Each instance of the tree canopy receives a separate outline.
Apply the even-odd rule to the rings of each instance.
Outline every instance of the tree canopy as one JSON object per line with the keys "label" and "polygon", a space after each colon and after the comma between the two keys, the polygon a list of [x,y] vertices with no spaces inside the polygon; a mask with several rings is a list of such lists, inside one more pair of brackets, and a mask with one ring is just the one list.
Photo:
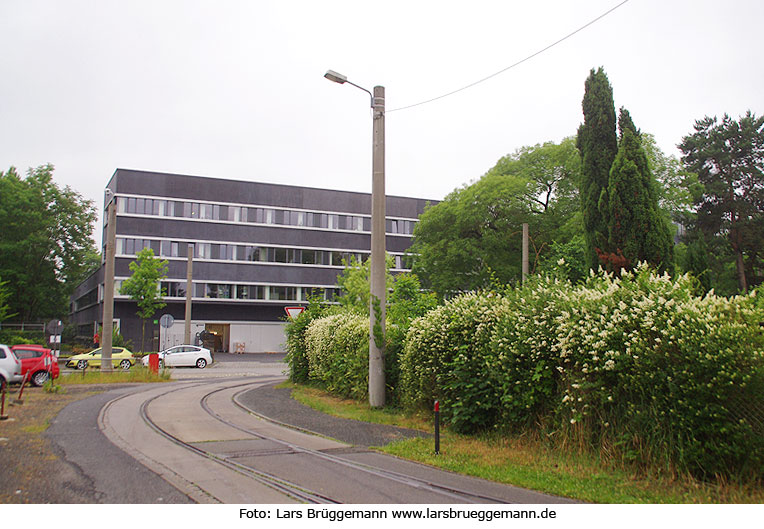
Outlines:
{"label": "tree canopy", "polygon": [[49,164],[28,170],[26,178],[22,178],[13,166],[6,172],[0,171],[0,270],[0,276],[7,282],[9,311],[18,321],[33,321],[62,316],[68,313],[68,298],[76,285],[99,266],[100,258],[91,237],[96,216],[94,204],[67,186],[61,189],[53,180],[53,166]]}
{"label": "tree canopy", "polygon": [[528,223],[531,240],[531,265],[534,269],[549,253],[551,243],[556,239],[568,240],[581,231],[576,218],[579,210],[577,184],[581,164],[571,137],[557,144],[551,142],[521,149],[511,155],[505,156],[478,181],[453,191],[441,202],[426,209],[415,229],[412,251],[415,255],[413,270],[425,286],[442,296],[483,288],[493,281],[508,283],[519,279],[521,274],[522,223]]}
{"label": "tree canopy", "polygon": [[582,159],[581,200],[588,266],[596,269],[599,263],[597,249],[603,250],[607,246],[608,232],[607,222],[603,214],[608,205],[607,191],[610,172],[618,150],[616,131],[616,119],[612,88],[604,70],[601,68],[591,71],[585,82],[585,91],[582,103],[584,122],[578,129],[577,144]]}
{"label": "tree canopy", "polygon": [[120,293],[128,296],[137,303],[137,315],[143,320],[141,349],[145,351],[145,328],[146,320],[153,317],[157,310],[166,306],[163,297],[164,293],[160,288],[160,281],[166,277],[168,261],[155,258],[152,248],[144,248],[137,255],[137,259],[130,263],[129,267],[132,273],[131,277],[123,281],[120,289]]}
{"label": "tree canopy", "polygon": [[597,253],[610,270],[618,271],[622,268],[631,269],[643,260],[659,270],[671,270],[673,266],[673,242],[667,218],[659,213],[656,187],[640,137],[628,111],[622,108],[619,117],[620,138],[618,151],[610,171],[607,192],[608,204],[601,204],[601,213],[608,229],[607,244]]}
{"label": "tree canopy", "polygon": [[736,120],[725,114],[720,121],[715,117],[706,117],[695,122],[694,133],[685,136],[679,146],[683,153],[682,159],[688,169],[696,173],[704,191],[696,197],[697,224],[708,240],[716,238],[724,238],[735,267],[739,291],[745,292],[753,284],[761,282],[762,255],[764,243],[764,117],[757,117],[749,110],[745,115]]}

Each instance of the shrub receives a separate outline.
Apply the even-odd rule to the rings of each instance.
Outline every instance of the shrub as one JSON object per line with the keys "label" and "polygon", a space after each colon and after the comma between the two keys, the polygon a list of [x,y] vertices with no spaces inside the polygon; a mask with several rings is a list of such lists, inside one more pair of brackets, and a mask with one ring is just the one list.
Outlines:
{"label": "shrub", "polygon": [[324,316],[331,310],[329,306],[323,303],[321,297],[310,297],[307,308],[295,318],[289,319],[285,328],[287,353],[285,360],[289,367],[289,379],[294,382],[307,382],[309,378],[307,351],[305,341],[305,333],[310,324],[315,320]]}
{"label": "shrub", "polygon": [[726,298],[710,294],[702,298],[692,295],[694,284],[689,275],[673,280],[667,275],[658,276],[643,266],[616,279],[608,275],[591,277],[585,286],[572,291],[570,299],[577,302],[577,307],[561,316],[558,331],[560,370],[564,383],[558,415],[588,438],[601,445],[613,443],[625,457],[638,463],[668,465],[704,477],[734,473],[760,475],[764,470],[764,448],[760,428],[762,417],[761,408],[746,409],[753,403],[761,403],[764,396],[764,338],[758,325],[763,313],[755,307],[755,295]]}
{"label": "shrub", "polygon": [[570,283],[548,278],[537,278],[526,282],[522,287],[508,290],[505,295],[510,307],[497,322],[491,337],[490,348],[497,352],[497,363],[494,369],[501,374],[498,378],[501,410],[499,427],[510,430],[525,427],[544,420],[556,407],[559,393],[558,348],[555,335],[559,322],[559,314],[567,304],[563,294],[571,289]]}
{"label": "shrub", "polygon": [[366,398],[368,390],[369,320],[366,316],[347,311],[311,321],[305,332],[305,347],[308,366],[308,379],[318,382],[331,392],[342,396],[360,399]]}
{"label": "shrub", "polygon": [[459,296],[434,309],[413,322],[407,336],[406,346],[401,361],[401,396],[403,404],[410,408],[429,409],[435,400],[440,400],[445,419],[449,420],[457,431],[469,432],[494,425],[498,414],[500,397],[498,391],[495,352],[488,347],[495,322],[510,309],[506,299],[494,293],[471,293]]}
{"label": "shrub", "polygon": [[461,295],[413,322],[400,366],[403,403],[410,407],[425,408],[440,398],[444,417],[459,431],[472,431],[489,428],[535,428],[557,433],[562,442],[577,442],[618,456],[631,463],[686,471],[703,478],[717,475],[762,477],[764,472],[764,335],[759,323],[764,321],[764,304],[760,292],[725,299],[710,293],[702,298],[694,295],[694,280],[689,276],[657,275],[644,265],[615,278],[612,274],[592,275],[581,285],[544,277],[500,295],[486,293]]}

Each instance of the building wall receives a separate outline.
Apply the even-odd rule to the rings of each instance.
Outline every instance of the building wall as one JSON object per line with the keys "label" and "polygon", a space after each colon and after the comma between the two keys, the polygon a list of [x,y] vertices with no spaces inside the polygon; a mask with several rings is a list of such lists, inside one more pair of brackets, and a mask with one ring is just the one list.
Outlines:
{"label": "building wall", "polygon": [[[151,247],[156,255],[168,261],[166,307],[157,313],[155,320],[165,313],[173,315],[176,321],[174,327],[160,334],[159,326],[150,321],[146,324],[146,337],[155,338],[151,348],[161,347],[168,340],[182,339],[185,295],[188,245],[193,244],[193,288],[192,321],[196,325],[220,330],[225,336],[226,349],[234,349],[234,343],[243,343],[248,352],[283,350],[284,306],[304,304],[312,289],[324,289],[329,300],[336,289],[336,277],[344,269],[340,259],[352,257],[366,259],[370,252],[370,222],[371,198],[369,194],[171,174],[117,169],[107,185],[117,199],[115,282],[115,316],[125,337],[133,341],[135,349],[140,349],[142,322],[135,316],[136,304],[118,293],[121,282],[131,276],[129,266],[142,247]],[[413,227],[428,201],[421,199],[387,196],[387,251],[396,259],[396,271],[406,270],[405,253],[412,241]],[[84,331],[102,318],[103,274],[102,268],[76,289],[72,299],[72,320]]]}

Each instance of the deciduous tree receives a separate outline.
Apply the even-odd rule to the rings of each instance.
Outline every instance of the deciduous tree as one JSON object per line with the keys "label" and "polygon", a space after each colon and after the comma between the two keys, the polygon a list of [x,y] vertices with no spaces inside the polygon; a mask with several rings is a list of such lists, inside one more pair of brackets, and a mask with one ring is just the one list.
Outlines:
{"label": "deciduous tree", "polygon": [[416,226],[412,251],[415,255],[413,270],[425,286],[443,296],[483,288],[495,281],[506,283],[519,280],[521,272],[522,223],[529,223],[531,237],[532,265],[534,269],[548,254],[552,241],[566,242],[581,232],[577,184],[580,172],[580,162],[572,139],[565,139],[559,145],[551,142],[521,149],[503,158],[478,181],[453,191],[441,202],[427,209]]}
{"label": "deciduous tree", "polygon": [[94,204],[68,187],[60,188],[53,180],[53,166],[49,164],[28,170],[26,178],[22,178],[13,166],[6,172],[0,172],[0,276],[8,282],[10,311],[21,321],[32,321],[62,316],[68,313],[68,298],[74,287],[101,263],[91,237],[96,216]]}
{"label": "deciduous tree", "polygon": [[166,306],[163,297],[165,293],[160,288],[160,281],[166,277],[168,261],[155,258],[152,248],[145,248],[137,254],[137,259],[130,263],[129,267],[132,272],[132,276],[123,282],[120,289],[121,294],[130,296],[138,305],[137,315],[142,319],[142,333],[141,350],[145,351],[145,332],[146,320],[153,317],[157,310]]}

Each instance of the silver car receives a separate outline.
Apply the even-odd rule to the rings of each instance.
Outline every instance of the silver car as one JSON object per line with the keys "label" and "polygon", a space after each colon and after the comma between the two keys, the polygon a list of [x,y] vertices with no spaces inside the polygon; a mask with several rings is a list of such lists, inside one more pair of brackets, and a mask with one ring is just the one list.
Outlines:
{"label": "silver car", "polygon": [[22,367],[21,363],[10,348],[6,345],[0,344],[0,391],[4,390],[7,383],[14,383],[22,381],[22,374],[21,376]]}
{"label": "silver car", "polygon": [[[160,367],[179,367],[183,366],[203,368],[212,363],[213,361],[212,355],[209,349],[192,345],[179,345],[169,348],[159,353],[159,363]],[[149,366],[149,355],[145,355],[142,360],[144,366]]]}

